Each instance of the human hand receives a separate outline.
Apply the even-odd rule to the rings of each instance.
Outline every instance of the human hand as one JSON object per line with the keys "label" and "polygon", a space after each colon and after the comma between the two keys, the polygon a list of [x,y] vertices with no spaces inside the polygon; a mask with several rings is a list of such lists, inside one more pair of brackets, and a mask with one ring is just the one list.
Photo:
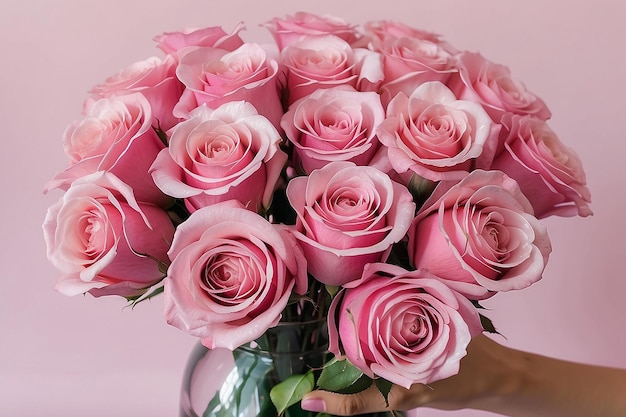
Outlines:
{"label": "human hand", "polygon": [[468,347],[468,354],[462,359],[459,374],[428,385],[415,384],[408,389],[393,384],[388,397],[389,406],[375,385],[359,393],[348,395],[334,393],[320,390],[314,391],[305,396],[301,403],[302,409],[344,416],[391,410],[408,410],[422,406],[447,410],[466,408],[481,408],[482,403],[491,401],[502,393],[512,390],[518,382],[515,373],[510,371],[515,362],[511,360],[511,350],[495,342],[485,335],[479,335],[472,340]]}

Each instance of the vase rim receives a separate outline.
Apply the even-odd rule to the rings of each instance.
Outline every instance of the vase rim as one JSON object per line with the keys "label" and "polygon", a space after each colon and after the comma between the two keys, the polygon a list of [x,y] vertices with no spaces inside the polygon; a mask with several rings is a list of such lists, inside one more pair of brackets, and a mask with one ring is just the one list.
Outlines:
{"label": "vase rim", "polygon": [[263,349],[260,347],[253,347],[249,344],[240,346],[236,349],[253,354],[258,355],[274,358],[278,356],[296,356],[294,355],[309,356],[322,355],[328,353],[328,344],[303,351],[284,352],[278,351],[276,352]]}

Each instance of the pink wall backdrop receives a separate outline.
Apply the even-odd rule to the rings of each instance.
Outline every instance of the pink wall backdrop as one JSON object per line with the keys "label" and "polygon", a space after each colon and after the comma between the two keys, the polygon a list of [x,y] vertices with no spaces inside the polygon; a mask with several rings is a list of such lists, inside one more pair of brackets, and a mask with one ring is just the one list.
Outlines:
{"label": "pink wall backdrop", "polygon": [[[67,164],[60,141],[65,126],[78,117],[85,93],[96,83],[130,63],[158,53],[151,40],[155,34],[185,27],[221,25],[230,31],[240,19],[247,23],[246,40],[270,38],[258,25],[274,16],[302,10],[336,15],[355,23],[384,18],[437,32],[459,48],[479,51],[491,60],[509,65],[515,76],[546,101],[554,114],[550,126],[580,155],[586,167],[595,216],[584,219],[549,219],[548,224],[555,250],[543,280],[527,290],[511,294],[501,294],[487,302],[491,316],[511,346],[569,360],[626,367],[626,278],[623,267],[626,256],[626,186],[626,141],[623,134],[626,87],[624,7],[622,1],[532,0],[521,2],[495,0],[451,1],[394,0],[357,2],[286,0],[247,1],[179,0],[109,0],[100,3],[81,0],[5,0],[0,17],[0,108],[2,146],[0,161],[2,196],[0,271],[0,415],[18,417],[176,416],[179,384],[187,354],[195,341],[162,321],[160,298],[131,310],[122,299],[67,298],[53,291],[57,273],[47,260],[40,226],[47,207],[58,199],[61,193],[42,194],[43,183]],[[445,412],[423,409],[417,413],[420,417],[453,416],[478,417],[490,414],[472,411]]]}

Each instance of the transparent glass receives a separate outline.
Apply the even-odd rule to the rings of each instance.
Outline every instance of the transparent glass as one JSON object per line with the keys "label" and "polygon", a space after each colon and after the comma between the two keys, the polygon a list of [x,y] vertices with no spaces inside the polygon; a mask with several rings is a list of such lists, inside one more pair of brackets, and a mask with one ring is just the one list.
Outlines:
{"label": "transparent glass", "polygon": [[[311,369],[319,369],[330,356],[327,351],[328,342],[325,320],[305,322],[282,322],[277,326],[269,330],[251,346],[245,346],[231,351],[227,349],[208,349],[199,343],[194,347],[188,360],[182,383],[180,406],[180,417],[277,417],[277,412],[269,397],[270,387],[294,374],[302,374]],[[318,414],[302,410],[297,402],[285,412],[285,417],[314,417]],[[385,416],[389,413],[369,414],[369,416]]]}

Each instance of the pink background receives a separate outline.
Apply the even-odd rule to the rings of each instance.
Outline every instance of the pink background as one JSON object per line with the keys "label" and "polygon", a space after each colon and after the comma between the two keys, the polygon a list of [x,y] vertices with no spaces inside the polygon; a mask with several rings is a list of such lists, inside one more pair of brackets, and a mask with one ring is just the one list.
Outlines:
{"label": "pink background", "polygon": [[[624,7],[620,0],[568,1],[527,0],[523,2],[493,0],[453,1],[388,0],[346,3],[335,0],[212,1],[208,0],[108,0],[100,3],[81,0],[5,0],[0,15],[0,48],[2,59],[0,99],[2,149],[0,156],[2,196],[0,272],[0,416],[176,416],[181,371],[194,340],[162,321],[160,298],[131,310],[122,299],[68,298],[54,292],[56,272],[46,259],[41,227],[46,208],[61,196],[57,192],[44,196],[41,191],[45,181],[66,165],[60,139],[65,126],[78,117],[87,89],[125,65],[158,53],[151,40],[156,34],[189,26],[223,25],[229,31],[240,20],[247,22],[246,40],[269,40],[269,35],[256,24],[302,9],[319,13],[329,12],[354,23],[383,18],[438,32],[460,49],[478,50],[491,60],[509,65],[515,75],[548,103],[554,115],[549,125],[584,159],[593,198],[594,217],[583,219],[548,219],[554,250],[545,278],[530,289],[512,294],[501,294],[488,301],[491,316],[511,346],[571,360],[626,367],[626,279],[624,273],[626,218],[625,168],[626,142],[623,133],[626,85]],[[442,412],[423,409],[418,416],[486,416],[490,414],[471,411]]]}

